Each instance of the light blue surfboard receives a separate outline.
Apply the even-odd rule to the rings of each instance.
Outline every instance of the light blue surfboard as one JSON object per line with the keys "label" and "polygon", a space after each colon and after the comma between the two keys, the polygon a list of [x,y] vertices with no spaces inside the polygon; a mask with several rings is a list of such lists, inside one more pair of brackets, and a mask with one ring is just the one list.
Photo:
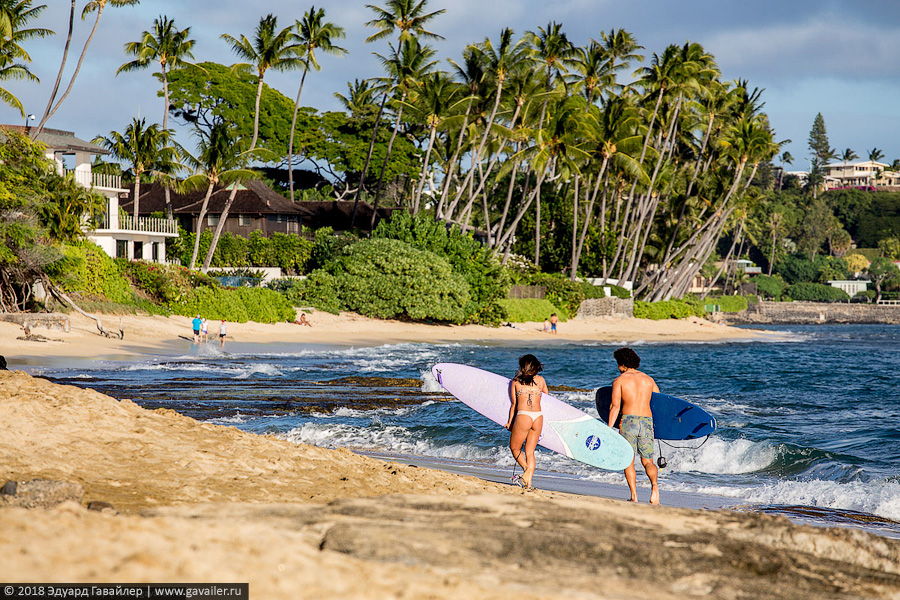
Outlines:
{"label": "light blue surfboard", "polygon": [[[542,394],[541,406],[544,417],[544,426],[538,443],[545,448],[590,465],[607,470],[622,470],[632,463],[634,453],[631,445],[612,428],[572,406],[547,394]],[[443,388],[469,407],[501,426],[506,424],[509,414],[511,381],[502,376],[470,366],[453,363],[438,363],[432,369],[433,375]]]}

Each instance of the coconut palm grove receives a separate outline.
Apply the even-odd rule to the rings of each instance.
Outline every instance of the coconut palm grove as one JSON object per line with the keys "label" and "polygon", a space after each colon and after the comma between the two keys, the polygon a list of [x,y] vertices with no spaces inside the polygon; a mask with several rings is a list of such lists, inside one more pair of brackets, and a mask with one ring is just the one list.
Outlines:
{"label": "coconut palm grove", "polygon": [[[167,209],[155,217],[172,219],[171,198],[195,190],[205,196],[195,232],[184,230],[166,248],[168,265],[109,257],[84,238],[103,212],[103,199],[54,168],[36,140],[73,87],[94,35],[103,36],[103,12],[126,10],[140,0],[103,0],[42,4],[29,0],[0,0],[0,102],[26,116],[21,102],[3,85],[21,79],[46,90],[47,106],[24,131],[6,131],[0,139],[0,311],[42,310],[72,291],[96,311],[130,310],[191,315],[201,308],[214,319],[292,320],[294,306],[421,320],[498,324],[522,316],[531,301],[509,298],[511,285],[542,285],[554,310],[571,318],[583,299],[610,294],[636,298],[635,315],[662,318],[705,314],[705,302],[740,308],[757,299],[833,301],[851,298],[826,282],[865,277],[873,287],[853,300],[870,301],[895,295],[900,281],[900,193],[886,188],[825,190],[823,170],[829,160],[853,160],[865,150],[833,150],[821,114],[810,132],[811,173],[801,178],[786,171],[793,161],[764,112],[765,92],[747,80],[725,80],[713,55],[696,42],[676,40],[666,47],[646,48],[633,34],[612,24],[589,39],[570,39],[562,22],[535,23],[527,32],[505,28],[456,50],[456,56],[441,58],[431,44],[441,39],[442,6],[435,0],[392,0],[368,6],[367,43],[381,68],[334,91],[342,110],[322,111],[304,104],[304,93],[325,67],[354,59],[342,46],[345,24],[320,6],[298,11],[294,21],[263,14],[245,30],[220,32],[231,52],[216,62],[196,62],[191,26],[174,15],[160,15],[122,49],[120,69],[109,78],[142,78],[159,89],[159,107],[95,133],[94,143],[109,151],[92,169],[122,176],[132,192],[130,210],[137,219],[147,190],[162,185]],[[258,180],[294,204],[339,200],[347,208],[349,226],[244,237],[223,230],[237,191]],[[268,265],[294,277],[251,289],[230,290],[205,274],[210,268],[245,274]],[[28,50],[39,44],[57,44],[63,50],[56,81],[36,81]],[[68,32],[36,28],[33,22],[44,10],[68,10]],[[206,220],[210,195],[222,187],[231,191],[214,224]],[[291,72],[297,87],[279,91],[268,84],[272,72]],[[93,27],[84,48],[72,47],[72,28]],[[53,293],[41,300],[33,291],[37,281]],[[183,140],[171,127],[174,122],[192,134]]]}

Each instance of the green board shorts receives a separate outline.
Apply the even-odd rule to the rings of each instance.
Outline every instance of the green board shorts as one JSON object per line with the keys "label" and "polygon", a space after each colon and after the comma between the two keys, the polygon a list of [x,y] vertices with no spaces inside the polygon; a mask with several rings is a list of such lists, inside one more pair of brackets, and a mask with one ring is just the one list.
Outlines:
{"label": "green board shorts", "polygon": [[648,459],[652,459],[654,450],[653,446],[655,437],[654,433],[652,417],[629,415],[623,415],[621,420],[620,433],[631,445],[638,454],[643,458]]}

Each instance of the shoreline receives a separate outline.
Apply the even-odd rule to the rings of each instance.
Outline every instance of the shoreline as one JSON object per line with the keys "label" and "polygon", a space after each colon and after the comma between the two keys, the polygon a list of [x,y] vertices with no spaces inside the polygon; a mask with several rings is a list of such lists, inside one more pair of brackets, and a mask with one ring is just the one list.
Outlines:
{"label": "shoreline", "polygon": [[[119,401],[92,390],[60,385],[19,372],[0,372],[0,414],[8,433],[0,438],[0,461],[5,479],[24,481],[37,477],[81,485],[84,497],[49,508],[0,507],[0,577],[7,581],[105,583],[248,581],[255,598],[295,598],[300,588],[306,597],[508,598],[511,594],[528,598],[611,598],[648,597],[673,600],[696,596],[717,599],[782,597],[787,588],[806,598],[896,598],[900,593],[900,542],[855,529],[822,528],[794,524],[784,517],[748,512],[651,506],[544,490],[528,491],[483,480],[359,455],[345,449],[330,450],[196,421],[169,409],[147,410],[127,400]],[[109,502],[114,508],[98,512],[82,507],[88,501]]]}
{"label": "shoreline", "polygon": [[[694,317],[682,320],[653,321],[644,319],[603,317],[570,320],[560,324],[560,332],[555,335],[541,332],[542,323],[523,323],[493,328],[479,325],[438,325],[374,319],[348,313],[337,315],[317,311],[309,317],[312,327],[293,324],[227,323],[226,351],[235,344],[308,344],[341,346],[374,346],[403,343],[516,343],[541,345],[567,343],[699,342],[762,341],[786,339],[782,333],[744,329],[717,324]],[[21,326],[0,321],[0,339],[4,340],[3,351],[12,368],[18,364],[30,364],[41,358],[84,358],[117,357],[130,361],[146,354],[170,354],[193,346],[190,318],[178,316],[103,316],[105,326],[114,330],[124,329],[124,339],[105,338],[98,333],[94,321],[77,314],[70,314],[70,332],[34,328],[33,332],[51,340],[43,342],[18,340],[24,333]],[[219,347],[217,336],[219,322],[210,320],[210,344]]]}

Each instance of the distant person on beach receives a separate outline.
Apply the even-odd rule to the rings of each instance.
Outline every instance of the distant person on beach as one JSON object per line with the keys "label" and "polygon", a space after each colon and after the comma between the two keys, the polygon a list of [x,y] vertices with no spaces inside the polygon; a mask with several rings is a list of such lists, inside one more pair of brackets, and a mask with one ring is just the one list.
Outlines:
{"label": "distant person on beach", "polygon": [[306,318],[305,314],[301,313],[300,318],[299,320],[295,320],[293,324],[303,325],[307,326],[312,327],[312,325]]}
{"label": "distant person on beach", "polygon": [[200,333],[202,342],[208,342],[208,326],[207,319],[203,317],[201,325],[201,331]]}
{"label": "distant person on beach", "polygon": [[[533,354],[525,354],[519,358],[519,368],[511,382],[510,391],[511,404],[508,421],[504,427],[510,431],[510,449],[516,462],[523,468],[524,472],[521,478],[514,478],[514,482],[526,488],[531,488],[536,465],[535,460],[535,451],[543,426],[543,417],[541,409],[541,395],[548,392],[544,378],[538,374],[544,367]],[[524,443],[524,458],[522,447]]]}
{"label": "distant person on beach", "polygon": [[198,315],[192,320],[193,337],[194,343],[198,343],[200,340],[200,333],[203,322],[198,313]]}
{"label": "distant person on beach", "polygon": [[547,333],[550,332],[551,328],[551,324],[549,319],[545,319],[543,327],[543,332]]}
{"label": "distant person on beach", "polygon": [[559,323],[559,319],[556,313],[552,313],[550,317],[550,334],[557,334],[557,324]]}
{"label": "distant person on beach", "polygon": [[222,319],[219,329],[219,334],[220,346],[224,347],[227,333],[226,320]]}
{"label": "distant person on beach", "polygon": [[[634,350],[624,347],[613,352],[620,374],[613,382],[612,393],[608,423],[613,426],[621,412],[622,417],[620,429],[620,433],[632,446],[635,452],[640,455],[641,462],[651,483],[650,504],[659,504],[659,492],[657,480],[658,471],[653,459],[654,430],[650,402],[652,394],[660,390],[652,378],[639,370],[640,358]],[[625,470],[625,475],[631,494],[630,501],[637,502],[636,481],[636,471],[633,460]]]}

